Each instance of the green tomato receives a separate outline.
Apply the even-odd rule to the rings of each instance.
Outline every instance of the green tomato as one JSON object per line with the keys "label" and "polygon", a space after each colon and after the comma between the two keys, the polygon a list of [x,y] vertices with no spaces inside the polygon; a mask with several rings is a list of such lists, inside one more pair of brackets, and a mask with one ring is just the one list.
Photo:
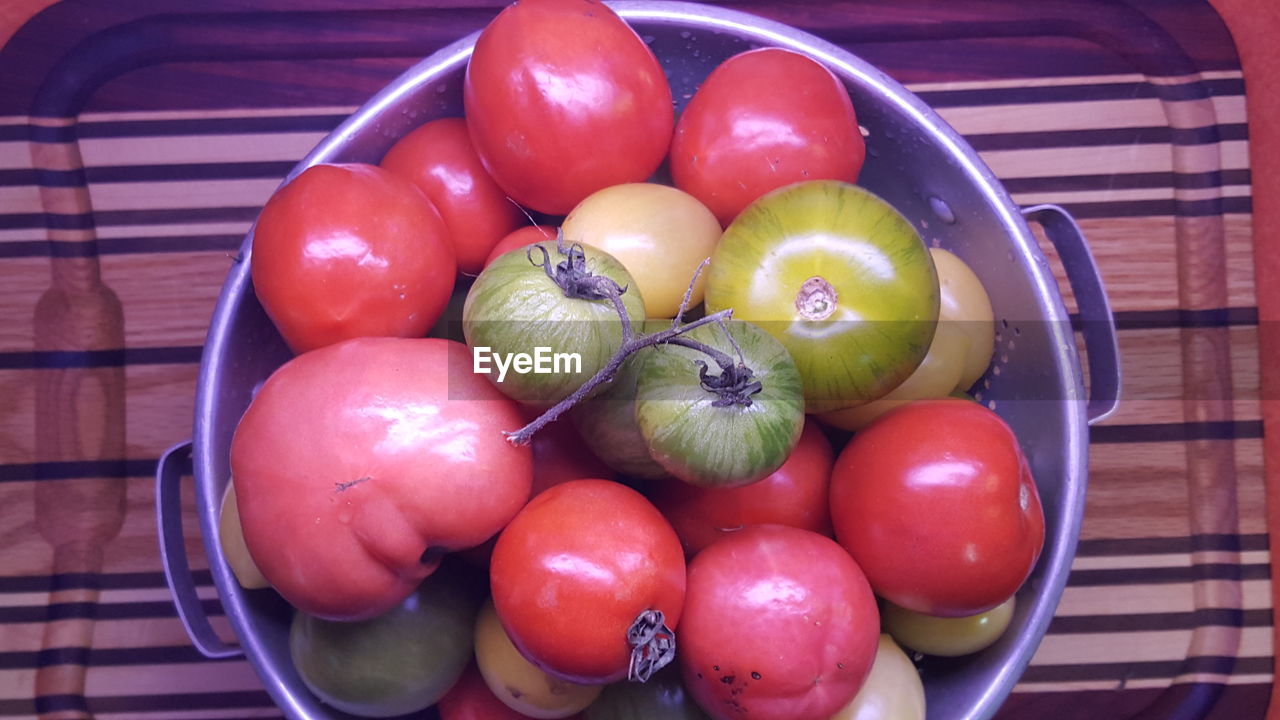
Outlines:
{"label": "green tomato", "polygon": [[875,659],[869,674],[861,689],[851,702],[835,714],[830,720],[924,720],[926,716],[926,706],[923,684],[917,668],[888,634],[881,634]]}
{"label": "green tomato", "polygon": [[[586,445],[603,461],[613,469],[627,476],[644,479],[656,479],[666,477],[670,474],[651,456],[636,419],[636,391],[640,365],[652,348],[644,348],[626,358],[613,380],[604,389],[573,408],[568,415]],[[663,328],[669,324],[664,322],[655,325],[646,322],[646,331]]]}
{"label": "green tomato", "polygon": [[708,312],[733,308],[735,318],[755,323],[777,338],[793,357],[804,383],[804,396],[808,412],[823,412],[849,407],[880,398],[906,380],[927,355],[939,314],[939,284],[933,261],[921,238],[908,221],[884,200],[862,188],[831,179],[797,183],[768,193],[747,207],[727,228],[711,261],[705,297]]}
{"label": "green tomato", "polygon": [[[611,300],[570,297],[534,262],[543,263],[542,251],[553,266],[566,261],[554,241],[544,241],[511,251],[492,261],[475,280],[466,298],[462,313],[463,332],[472,351],[475,370],[485,373],[505,395],[527,405],[545,409],[568,396],[607,364],[622,343],[622,323]],[[608,277],[626,290],[621,297],[626,313],[636,328],[645,318],[645,305],[633,280],[623,266],[609,254],[590,246],[582,248],[587,272]]]}
{"label": "green tomato", "polygon": [[[760,480],[779,468],[797,445],[803,427],[804,405],[799,374],[787,350],[769,334],[748,322],[732,321],[725,324],[762,389],[749,397],[749,404],[732,403],[718,406],[719,396],[703,388],[698,361],[705,362],[710,372],[719,374],[719,366],[699,350],[671,344],[654,347],[641,364],[637,386],[636,419],[651,456],[675,477],[701,487],[738,487]],[[736,358],[737,353],[722,328],[714,323],[699,327],[684,335]]]}
{"label": "green tomato", "polygon": [[606,686],[598,699],[584,711],[584,720],[708,720],[708,716],[698,707],[692,697],[683,686],[678,663],[671,663],[643,683],[624,681]]}
{"label": "green tomato", "polygon": [[904,646],[923,654],[946,657],[956,657],[971,654],[987,648],[998,640],[1009,626],[1014,612],[1015,600],[1012,596],[1002,604],[983,613],[967,617],[947,618],[926,615],[886,602],[881,616],[883,628]]}
{"label": "green tomato", "polygon": [[290,653],[295,666],[307,687],[325,703],[347,713],[370,717],[390,717],[423,710],[438,701],[460,677],[470,659],[472,650],[472,627],[479,603],[475,593],[458,574],[442,568],[427,578],[418,589],[393,610],[366,621],[340,622],[324,620],[299,612],[295,614],[290,633]]}

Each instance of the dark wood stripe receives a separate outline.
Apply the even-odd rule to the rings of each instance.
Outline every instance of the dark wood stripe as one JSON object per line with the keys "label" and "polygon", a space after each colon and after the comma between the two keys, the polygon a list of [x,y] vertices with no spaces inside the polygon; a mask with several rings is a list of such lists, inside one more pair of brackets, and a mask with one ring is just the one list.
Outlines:
{"label": "dark wood stripe", "polygon": [[1052,620],[1048,633],[1055,634],[1138,632],[1191,629],[1206,626],[1241,627],[1271,627],[1273,623],[1273,614],[1271,609],[1246,610],[1219,608],[1202,608],[1192,612],[1114,615],[1056,616]]}
{"label": "dark wood stripe", "polygon": [[38,651],[24,651],[0,652],[0,670],[26,669],[69,664],[103,667],[110,666],[153,665],[157,664],[234,661],[242,659],[237,657],[209,660],[191,645],[115,648],[62,647]]}
{"label": "dark wood stripe", "polygon": [[1068,577],[1068,586],[1082,587],[1139,584],[1163,584],[1184,583],[1199,580],[1230,580],[1235,581],[1270,579],[1270,564],[1205,563],[1181,567],[1118,568],[1079,570],[1073,570]]}
{"label": "dark wood stripe", "polygon": [[1152,127],[1108,128],[1074,130],[977,134],[969,134],[964,137],[973,148],[979,151],[1014,150],[1034,148],[1069,148],[1120,145],[1160,144],[1191,145],[1209,144],[1233,140],[1248,140],[1247,124],[1220,124],[1206,127],[1176,129],[1165,126]]}
{"label": "dark wood stripe", "polygon": [[117,478],[144,477],[154,475],[158,461],[154,459],[116,459],[112,460],[71,461],[48,461],[44,462],[0,464],[0,482],[38,481],[83,478]]}
{"label": "dark wood stripe", "polygon": [[100,239],[95,243],[51,240],[0,242],[0,258],[39,257],[68,258],[73,257],[91,257],[107,255],[221,251],[230,252],[237,250],[244,239],[244,235],[231,235],[223,234],[158,237],[135,237]]}
{"label": "dark wood stripe", "polygon": [[[1256,326],[1259,320],[1257,307],[1227,307],[1223,308],[1147,310],[1143,311],[1120,311],[1112,314],[1117,330],[1137,330],[1187,328],[1202,328]],[[1074,329],[1080,330],[1083,325],[1078,314],[1074,313],[1070,317]]]}
{"label": "dark wood stripe", "polygon": [[[162,572],[134,572],[132,573],[68,573],[45,575],[0,576],[0,593],[26,593],[72,589],[127,590],[164,588],[167,584]],[[213,585],[213,580],[209,570],[194,570],[190,572],[194,583],[197,587]]]}
{"label": "dark wood stripe", "polygon": [[1223,534],[1202,534],[1193,536],[1131,538],[1083,539],[1078,542],[1077,555],[1092,557],[1158,554],[1186,554],[1199,551],[1240,552],[1251,551],[1265,551],[1269,549],[1268,534],[1231,535]]}
{"label": "dark wood stripe", "polygon": [[212,709],[271,708],[275,706],[265,691],[235,691],[225,692],[142,695],[102,696],[89,698],[73,695],[50,695],[19,699],[0,699],[0,715],[30,715],[34,713],[48,713],[77,710],[87,712],[91,708],[94,713],[114,713],[180,711]]}
{"label": "dark wood stripe", "polygon": [[1095,425],[1090,428],[1090,441],[1094,443],[1109,444],[1164,442],[1183,442],[1208,439],[1215,440],[1256,439],[1263,437],[1263,423],[1259,420],[1243,421],[1191,422],[1184,423]]}
{"label": "dark wood stripe", "polygon": [[1272,673],[1272,657],[1255,657],[1199,656],[1186,658],[1182,660],[1050,665],[1034,665],[1029,667],[1022,678],[1022,682],[1058,682],[1119,679],[1123,678],[1132,679],[1166,678],[1185,673],[1208,673],[1228,675],[1267,674]]}
{"label": "dark wood stripe", "polygon": [[47,369],[110,367],[130,365],[185,364],[200,362],[203,346],[170,346],[164,347],[129,348],[93,351],[41,351],[0,353],[0,370]]}
{"label": "dark wood stripe", "polygon": [[1245,95],[1244,79],[1224,78],[1166,85],[1158,85],[1145,82],[1065,85],[1037,87],[1015,87],[920,91],[915,94],[933,108],[948,107],[1033,104],[1101,100],[1123,100],[1139,98],[1154,98],[1171,101],[1194,100],[1208,96]]}
{"label": "dark wood stripe", "polygon": [[[172,601],[162,601],[109,603],[54,603],[43,605],[0,607],[0,624],[33,623],[44,623],[71,619],[120,620],[177,617]],[[224,614],[219,600],[209,599],[201,602],[205,615],[218,616]]]}

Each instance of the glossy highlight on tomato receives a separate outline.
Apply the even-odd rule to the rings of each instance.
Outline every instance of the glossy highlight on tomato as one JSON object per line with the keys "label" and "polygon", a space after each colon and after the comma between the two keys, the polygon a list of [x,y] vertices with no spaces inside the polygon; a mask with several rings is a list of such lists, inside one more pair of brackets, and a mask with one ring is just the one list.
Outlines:
{"label": "glossy highlight on tomato", "polygon": [[303,612],[330,620],[364,620],[394,607],[439,565],[443,554],[481,544],[504,527],[529,498],[532,470],[531,449],[510,445],[502,434],[524,425],[518,407],[495,390],[483,377],[472,374],[466,346],[443,339],[358,338],[297,356],[270,376],[241,418],[231,443],[231,466],[246,545],[262,573],[287,601]]}
{"label": "glossy highlight on tomato", "polygon": [[702,201],[726,226],[749,204],[769,191],[800,181],[826,179],[855,183],[865,158],[865,146],[848,93],[831,72],[808,56],[780,48],[761,48],[733,56],[714,69],[693,96],[677,124],[671,147],[671,171],[676,186]]}
{"label": "glossy highlight on tomato", "polygon": [[447,228],[459,271],[474,275],[481,270],[490,252],[502,238],[522,224],[524,215],[487,173],[472,146],[465,120],[461,118],[441,118],[420,126],[396,142],[380,162],[381,167],[411,182],[423,192],[440,214]]}
{"label": "glossy highlight on tomato", "polygon": [[366,336],[421,337],[431,328],[445,308],[453,287],[457,265],[446,225],[426,196],[409,182],[376,166],[360,164],[324,164],[310,167],[272,195],[256,221],[250,263],[255,294],[292,351],[300,353],[351,338]]}
{"label": "glossy highlight on tomato", "polygon": [[889,412],[857,433],[838,456],[832,478],[830,504],[836,537],[862,567],[877,594],[891,602],[922,614],[946,617],[970,616],[996,607],[1015,593],[1032,571],[1044,544],[1045,522],[1035,481],[1014,433],[997,414],[978,404],[963,399],[920,400]]}
{"label": "glossy highlight on tomato", "polygon": [[490,575],[494,603],[502,625],[523,656],[547,672],[567,680],[583,683],[609,683],[627,677],[631,654],[626,633],[644,611],[659,611],[668,629],[678,630],[685,591],[685,562],[678,536],[654,506],[636,491],[617,483],[601,480],[578,480],[553,487],[533,499],[500,534],[491,562]]}
{"label": "glossy highlight on tomato", "polygon": [[476,150],[494,179],[520,204],[547,214],[565,214],[589,194],[611,185],[647,180],[661,164],[670,144],[674,121],[671,91],[659,61],[640,37],[609,7],[594,0],[522,0],[506,7],[480,34],[466,70],[463,91],[466,119]]}

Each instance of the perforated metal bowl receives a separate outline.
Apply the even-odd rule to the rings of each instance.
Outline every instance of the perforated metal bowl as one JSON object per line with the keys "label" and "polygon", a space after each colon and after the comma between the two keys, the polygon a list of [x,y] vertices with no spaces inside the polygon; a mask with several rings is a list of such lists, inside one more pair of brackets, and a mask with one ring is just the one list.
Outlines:
{"label": "perforated metal bowl", "polygon": [[[992,716],[1024,670],[1048,626],[1063,590],[1077,541],[1086,485],[1088,424],[1114,409],[1119,383],[1115,333],[1101,281],[1077,226],[1062,210],[1051,206],[1019,210],[975,152],[925,104],[883,73],[840,48],[794,28],[731,10],[679,2],[611,2],[653,49],[667,72],[679,107],[718,63],[739,52],[761,46],[779,46],[802,52],[826,65],[845,83],[867,135],[868,156],[859,181],[915,221],[925,240],[956,252],[980,276],[990,295],[1001,331],[997,368],[979,383],[980,398],[1010,422],[1027,453],[1041,493],[1048,524],[1043,556],[1021,593],[1011,628],[996,645],[975,656],[953,660],[927,659],[924,675],[930,718],[975,718]],[[179,444],[165,456],[157,475],[159,520],[167,573],[181,616],[197,646],[210,657],[246,653],[273,698],[289,716],[308,719],[345,717],[311,696],[292,667],[287,646],[290,609],[271,591],[248,592],[239,587],[224,558],[216,536],[220,501],[229,476],[229,441],[255,386],[291,356],[254,296],[246,261],[229,273],[212,321],[199,375],[193,443]],[[289,176],[320,162],[378,161],[394,141],[428,119],[462,115],[461,85],[474,34],[442,49],[405,72],[327,137]],[[182,546],[177,483],[186,454],[193,444],[199,515],[212,575],[240,646],[226,646],[213,633],[195,595]],[[1024,218],[1041,222],[1064,264],[1078,304],[1090,362],[1091,398],[1086,401],[1073,331],[1054,277]],[[252,251],[252,233],[243,244],[245,260]]]}

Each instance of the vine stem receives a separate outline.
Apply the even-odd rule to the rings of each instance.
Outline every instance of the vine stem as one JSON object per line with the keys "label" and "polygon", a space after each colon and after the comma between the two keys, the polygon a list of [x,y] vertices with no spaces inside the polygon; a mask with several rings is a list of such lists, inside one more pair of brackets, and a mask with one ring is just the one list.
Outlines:
{"label": "vine stem", "polygon": [[[709,376],[704,362],[701,371],[704,390],[720,395],[717,405],[737,403],[751,405],[750,395],[760,390],[759,382],[751,383],[753,372],[746,364],[741,350],[724,323],[732,317],[732,309],[725,309],[687,323],[682,322],[698,278],[709,262],[709,258],[702,261],[694,273],[678,311],[669,327],[652,333],[636,333],[622,299],[626,289],[606,276],[592,274],[586,268],[584,249],[577,243],[567,245],[561,229],[557,234],[557,252],[566,259],[554,265],[545,249],[535,246],[542,253],[541,262],[534,258],[532,247],[527,255],[531,263],[543,269],[547,275],[567,296],[587,300],[609,300],[617,313],[621,324],[622,343],[606,365],[568,396],[517,431],[505,433],[507,441],[514,445],[528,445],[537,432],[587,397],[600,386],[612,380],[627,357],[644,348],[662,344],[679,345],[705,354],[721,367],[721,376]],[[738,356],[737,361],[727,353],[683,335],[697,328],[714,323],[720,327]]]}

